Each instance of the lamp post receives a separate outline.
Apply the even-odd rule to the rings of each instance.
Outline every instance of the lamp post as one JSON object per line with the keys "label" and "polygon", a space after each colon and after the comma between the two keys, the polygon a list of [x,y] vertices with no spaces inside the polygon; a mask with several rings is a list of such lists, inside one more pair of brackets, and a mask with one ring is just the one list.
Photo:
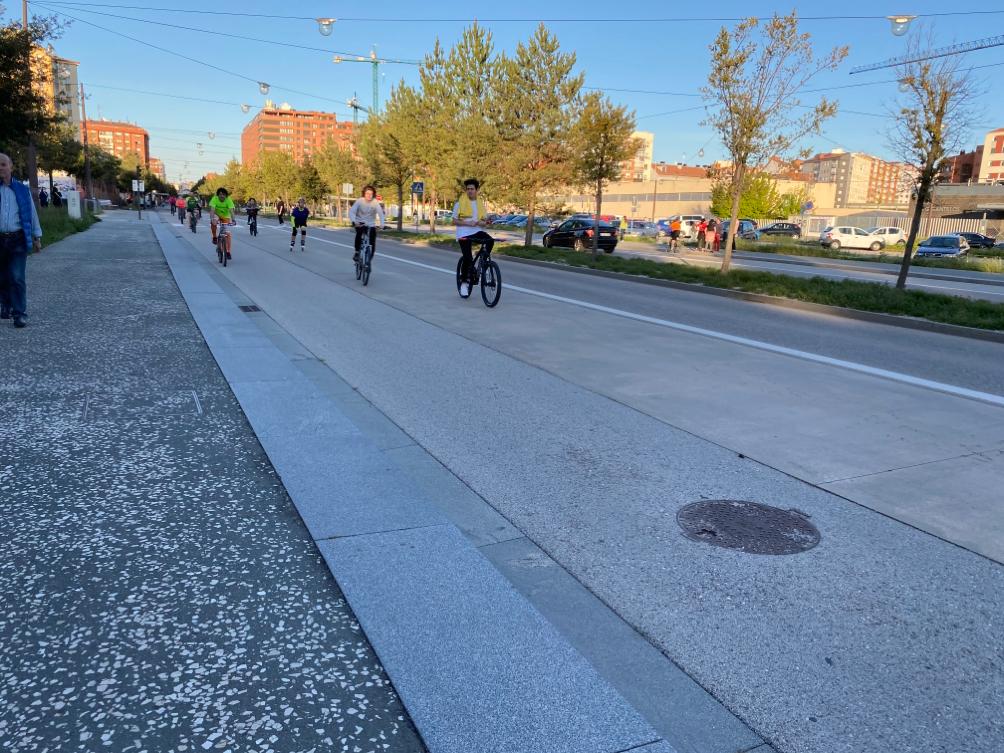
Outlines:
{"label": "lamp post", "polygon": [[[88,201],[96,202],[93,192],[93,185],[91,175],[91,169],[86,111],[86,98],[83,83],[80,83],[80,95],[82,122],[82,127],[81,127],[83,139],[85,178],[85,183],[87,194]],[[92,206],[93,211],[97,211],[97,206],[95,202]]]}
{"label": "lamp post", "polygon": [[903,36],[908,32],[910,24],[917,17],[914,15],[893,15],[887,17],[891,24],[891,33],[896,36]]}

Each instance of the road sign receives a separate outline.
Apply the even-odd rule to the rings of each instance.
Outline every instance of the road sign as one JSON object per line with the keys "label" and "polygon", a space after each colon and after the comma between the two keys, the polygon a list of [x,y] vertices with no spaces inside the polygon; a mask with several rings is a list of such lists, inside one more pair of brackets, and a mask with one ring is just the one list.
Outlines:
{"label": "road sign", "polygon": [[354,188],[353,184],[349,183],[342,183],[342,191],[343,195],[348,196],[352,196]]}
{"label": "road sign", "polygon": [[145,190],[144,181],[142,180],[138,180],[134,179],[132,182],[132,190],[135,192],[142,192]]}
{"label": "road sign", "polygon": [[424,182],[420,181],[414,181],[411,186],[411,191],[413,194],[424,195]]}
{"label": "road sign", "polygon": [[801,214],[805,214],[812,211],[814,207],[814,203],[811,201],[807,201],[802,205],[801,210]]}

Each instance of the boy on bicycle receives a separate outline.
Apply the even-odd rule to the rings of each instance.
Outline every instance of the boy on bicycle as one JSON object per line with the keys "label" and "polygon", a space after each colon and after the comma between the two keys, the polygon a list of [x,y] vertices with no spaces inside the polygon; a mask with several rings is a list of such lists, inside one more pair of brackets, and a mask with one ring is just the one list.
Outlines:
{"label": "boy on bicycle", "polygon": [[[225,226],[231,224],[235,211],[235,205],[226,188],[220,187],[210,201],[209,205],[211,212],[211,230],[213,246],[217,244],[218,225],[221,221]],[[225,232],[226,240],[226,257],[231,259],[231,248],[232,236],[230,232]]]}
{"label": "boy on bicycle", "polygon": [[460,196],[453,209],[453,218],[456,225],[456,236],[463,255],[461,270],[462,281],[459,295],[464,298],[469,297],[472,287],[476,282],[472,251],[473,242],[484,243],[486,250],[490,253],[494,245],[494,239],[482,229],[487,225],[486,218],[488,214],[483,202],[477,198],[480,185],[478,179],[470,178],[464,182],[465,193]]}
{"label": "boy on bicycle", "polygon": [[299,229],[301,236],[301,251],[305,251],[305,242],[307,222],[310,213],[306,205],[304,197],[300,197],[296,205],[291,212],[291,218],[292,232],[290,244],[291,253],[294,249],[297,232]]}
{"label": "boy on bicycle", "polygon": [[256,199],[252,197],[248,201],[245,210],[247,217],[247,223],[250,229],[250,235],[257,235],[257,218],[259,211],[259,207],[257,204]]}
{"label": "boy on bicycle", "polygon": [[363,187],[363,196],[355,201],[349,211],[349,219],[355,229],[354,250],[353,261],[358,261],[363,234],[368,232],[371,251],[371,255],[375,255],[375,244],[377,229],[383,227],[385,220],[385,214],[380,202],[376,200],[376,188],[370,184]]}
{"label": "boy on bicycle", "polygon": [[198,196],[191,192],[186,202],[186,208],[189,213],[196,215],[197,219],[201,217],[201,203]]}

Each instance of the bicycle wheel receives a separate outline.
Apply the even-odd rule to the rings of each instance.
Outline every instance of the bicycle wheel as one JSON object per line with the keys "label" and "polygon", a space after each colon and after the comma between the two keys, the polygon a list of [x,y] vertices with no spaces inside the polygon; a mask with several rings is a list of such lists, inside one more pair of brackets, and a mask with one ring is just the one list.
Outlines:
{"label": "bicycle wheel", "polygon": [[362,274],[362,281],[364,286],[368,285],[369,278],[371,271],[372,249],[367,243],[365,251]]}
{"label": "bicycle wheel", "polygon": [[480,282],[482,299],[487,307],[494,307],[499,302],[502,290],[502,283],[500,270],[496,262],[489,260],[483,269]]}
{"label": "bicycle wheel", "polygon": [[364,262],[363,261],[363,255],[365,251],[365,245],[360,247],[359,252],[355,261],[355,265],[356,279],[359,280],[362,278]]}
{"label": "bicycle wheel", "polygon": [[218,256],[218,260],[220,264],[223,264],[225,260],[225,256],[223,251],[223,247],[218,237],[217,242],[217,246],[216,248]]}

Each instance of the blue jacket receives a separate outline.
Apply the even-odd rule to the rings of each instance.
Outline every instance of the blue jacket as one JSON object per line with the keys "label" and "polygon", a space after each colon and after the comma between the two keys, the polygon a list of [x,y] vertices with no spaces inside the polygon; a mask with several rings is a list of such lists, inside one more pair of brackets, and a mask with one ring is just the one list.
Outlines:
{"label": "blue jacket", "polygon": [[10,185],[17,199],[19,217],[25,237],[26,249],[30,251],[33,245],[33,224],[32,220],[33,204],[32,198],[29,190],[24,184],[17,180],[12,179]]}

